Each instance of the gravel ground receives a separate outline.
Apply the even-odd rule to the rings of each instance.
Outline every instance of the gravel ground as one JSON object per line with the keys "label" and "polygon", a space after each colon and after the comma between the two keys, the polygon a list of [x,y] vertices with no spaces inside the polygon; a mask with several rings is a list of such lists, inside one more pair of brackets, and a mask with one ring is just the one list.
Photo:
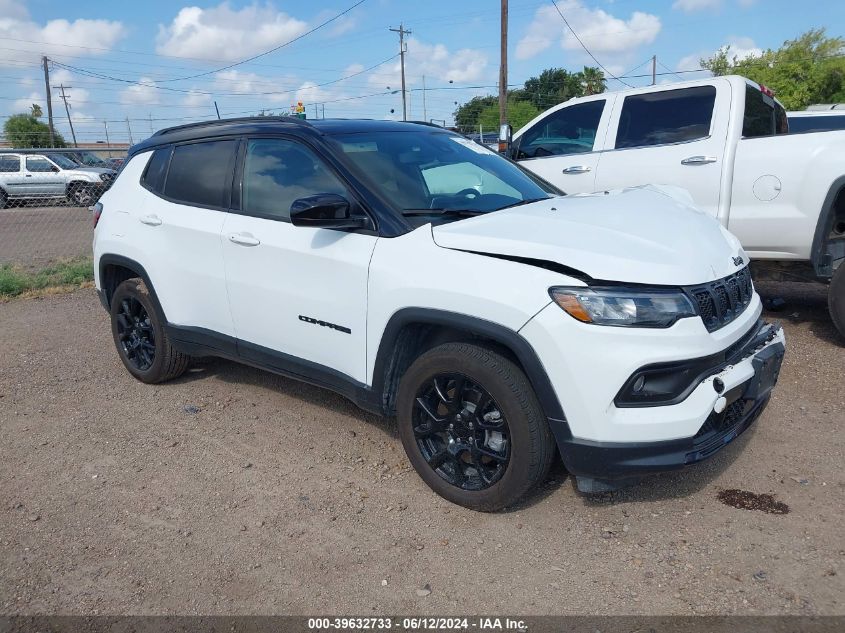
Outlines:
{"label": "gravel ground", "polygon": [[93,234],[91,213],[87,208],[66,206],[38,207],[23,206],[18,208],[9,208],[0,210],[0,264],[13,263],[37,269],[57,259],[91,254]]}
{"label": "gravel ground", "polygon": [[[750,432],[710,461],[683,473],[652,478],[623,492],[592,499],[578,494],[561,466],[527,503],[504,514],[476,514],[439,500],[410,470],[391,422],[367,415],[337,395],[226,361],[203,360],[185,377],[167,385],[147,386],[131,379],[113,350],[107,318],[91,291],[0,304],[0,578],[0,613],[124,614],[487,613],[552,614],[845,614],[845,532],[842,520],[845,349],[837,341],[819,291],[779,287],[788,304],[771,318],[783,319],[788,339],[788,356],[772,403]],[[775,514],[726,506],[718,498],[726,488],[771,495],[789,511]]]}

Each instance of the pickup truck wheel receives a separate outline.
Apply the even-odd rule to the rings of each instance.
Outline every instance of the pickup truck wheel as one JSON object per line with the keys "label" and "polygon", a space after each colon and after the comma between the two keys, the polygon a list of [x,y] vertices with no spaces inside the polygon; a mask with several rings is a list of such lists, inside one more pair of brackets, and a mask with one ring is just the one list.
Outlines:
{"label": "pickup truck wheel", "polygon": [[439,495],[452,502],[474,510],[495,511],[514,504],[547,475],[555,453],[554,441],[540,405],[526,376],[514,363],[492,350],[470,343],[449,343],[437,347],[420,356],[407,371],[400,384],[397,402],[398,429],[406,453],[421,478]]}
{"label": "pickup truck wheel", "polygon": [[0,190],[0,209],[2,209],[6,207],[8,200],[8,198],[6,192],[1,189]]}
{"label": "pickup truck wheel", "polygon": [[845,261],[839,265],[834,274],[829,288],[828,301],[829,310],[834,324],[842,337],[845,337]]}
{"label": "pickup truck wheel", "polygon": [[94,194],[91,186],[83,184],[72,184],[69,189],[68,196],[72,202],[79,206],[87,206],[93,203],[94,199]]}
{"label": "pickup truck wheel", "polygon": [[146,383],[159,383],[175,378],[184,373],[188,366],[191,357],[174,349],[167,338],[160,313],[143,280],[136,278],[123,281],[115,291],[111,301],[110,311],[114,341],[120,357],[127,370],[137,379]]}

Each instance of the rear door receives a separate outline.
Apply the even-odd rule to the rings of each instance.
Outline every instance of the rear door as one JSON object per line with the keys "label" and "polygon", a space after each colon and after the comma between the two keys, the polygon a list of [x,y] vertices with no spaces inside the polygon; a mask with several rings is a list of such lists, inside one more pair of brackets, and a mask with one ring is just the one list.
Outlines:
{"label": "rear door", "polygon": [[244,151],[240,195],[240,209],[228,214],[223,231],[223,239],[228,295],[238,339],[239,355],[245,359],[291,371],[308,364],[316,364],[318,371],[329,368],[361,383],[365,382],[367,284],[370,259],[377,240],[377,235],[342,230],[294,226],[290,221],[290,203],[299,198],[325,193],[342,194],[356,207],[355,197],[341,177],[312,148],[297,139],[277,138],[249,138]]}
{"label": "rear door", "polygon": [[593,192],[600,154],[601,135],[599,131],[606,129],[610,109],[607,98],[599,98],[590,101],[575,103],[550,112],[527,127],[514,141],[513,156],[525,167],[568,193]]}
{"label": "rear door", "polygon": [[730,109],[730,85],[724,82],[719,89],[713,84],[671,89],[658,89],[620,97],[611,120],[607,150],[603,154],[595,184],[597,191],[652,183],[676,185],[687,189],[699,207],[717,217],[719,207],[721,179]]}
{"label": "rear door", "polygon": [[137,241],[140,259],[152,281],[168,322],[174,325],[199,329],[232,337],[234,333],[227,299],[220,235],[229,204],[238,144],[238,139],[219,139],[181,144],[157,149],[152,152],[140,181],[146,192],[139,207],[128,209],[134,217],[128,221],[138,223],[138,229],[132,231],[133,242]]}
{"label": "rear door", "polygon": [[54,197],[64,196],[66,192],[66,181],[59,168],[45,157],[32,155],[25,158],[24,182],[25,195],[36,197]]}
{"label": "rear door", "polygon": [[20,157],[16,155],[7,154],[5,155],[0,155],[0,185],[10,197],[22,196],[24,189],[24,174],[22,170],[22,162]]}

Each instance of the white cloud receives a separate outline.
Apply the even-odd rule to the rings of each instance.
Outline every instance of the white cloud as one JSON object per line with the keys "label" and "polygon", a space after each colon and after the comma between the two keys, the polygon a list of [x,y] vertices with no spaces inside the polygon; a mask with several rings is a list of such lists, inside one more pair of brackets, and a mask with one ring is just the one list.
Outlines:
{"label": "white cloud", "polygon": [[182,103],[185,107],[194,108],[209,105],[211,105],[212,101],[211,96],[203,92],[193,89],[183,98]]}
{"label": "white cloud", "polygon": [[[734,57],[739,60],[762,55],[763,50],[756,45],[753,39],[746,37],[731,37],[721,48],[728,46],[728,59],[733,61]],[[719,49],[708,51],[702,51],[688,55],[680,59],[676,67],[678,71],[685,71],[701,69],[700,60],[712,57]]]}
{"label": "white cloud", "polygon": [[47,112],[46,101],[43,94],[36,92],[31,92],[28,96],[17,99],[13,102],[11,112],[16,114],[21,113],[29,113],[33,104],[36,104],[40,106],[45,117]]}
{"label": "white cloud", "polygon": [[293,76],[275,77],[263,76],[255,73],[242,71],[235,69],[230,69],[215,74],[214,91],[221,93],[254,95],[261,100],[276,103],[290,103],[290,88],[300,84],[301,80]]}
{"label": "white cloud", "polygon": [[130,86],[122,91],[120,98],[121,102],[128,105],[153,105],[159,103],[159,91],[155,88],[156,84],[150,77],[141,77],[138,84]]}
{"label": "white cloud", "polygon": [[0,38],[10,38],[14,40],[15,51],[5,51],[0,60],[0,66],[17,66],[16,61],[39,62],[42,55],[58,57],[69,52],[76,56],[83,55],[93,56],[106,54],[110,48],[126,35],[126,29],[120,21],[80,19],[71,21],[64,19],[56,19],[41,23],[33,21],[24,3],[13,0],[0,0]]}
{"label": "white cloud", "polygon": [[673,3],[672,8],[678,10],[689,13],[699,11],[716,9],[721,8],[722,0],[677,0]]}
{"label": "white cloud", "polygon": [[[654,41],[663,26],[658,16],[652,14],[636,11],[626,20],[614,16],[601,9],[592,9],[585,6],[581,0],[566,0],[557,4],[585,46],[592,52],[596,54],[608,53],[619,54],[627,53],[640,46]],[[564,50],[581,50],[581,46],[553,6],[542,6],[537,11],[525,34],[519,41],[516,48],[516,59],[525,60],[535,56],[550,47],[557,41]]]}
{"label": "white cloud", "polygon": [[156,51],[161,54],[184,56],[204,59],[234,61],[256,54],[284,43],[308,30],[306,22],[294,18],[268,4],[263,6],[254,3],[239,10],[232,9],[227,1],[217,6],[206,9],[195,6],[183,7],[168,26],[159,25]]}

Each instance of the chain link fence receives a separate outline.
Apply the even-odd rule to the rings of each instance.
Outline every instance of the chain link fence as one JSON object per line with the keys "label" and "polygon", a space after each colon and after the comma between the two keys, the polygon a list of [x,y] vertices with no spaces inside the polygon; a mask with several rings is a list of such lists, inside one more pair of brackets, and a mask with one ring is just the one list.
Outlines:
{"label": "chain link fence", "polygon": [[92,215],[89,209],[111,185],[126,155],[126,149],[28,149],[0,148],[0,271],[4,276],[31,274],[63,264],[83,262],[91,257]]}

